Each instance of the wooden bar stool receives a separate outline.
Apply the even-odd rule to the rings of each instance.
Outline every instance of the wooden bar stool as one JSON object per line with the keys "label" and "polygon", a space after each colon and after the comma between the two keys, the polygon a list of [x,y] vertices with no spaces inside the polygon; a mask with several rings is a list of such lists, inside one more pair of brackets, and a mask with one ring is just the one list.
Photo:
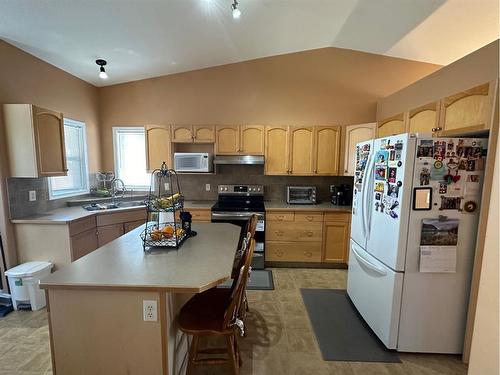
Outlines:
{"label": "wooden bar stool", "polygon": [[[244,259],[244,263],[228,294],[225,289],[213,289],[196,295],[189,300],[182,308],[179,315],[179,326],[182,331],[193,336],[189,353],[187,375],[192,375],[195,367],[201,365],[212,365],[228,363],[234,374],[239,374],[239,368],[241,364],[237,334],[244,331],[243,322],[239,319],[238,315],[245,289],[253,253],[256,241],[252,240],[248,244]],[[226,348],[213,348],[200,350],[198,346],[199,340],[203,336],[224,336],[226,341]],[[198,358],[198,354],[227,354],[226,358]]]}

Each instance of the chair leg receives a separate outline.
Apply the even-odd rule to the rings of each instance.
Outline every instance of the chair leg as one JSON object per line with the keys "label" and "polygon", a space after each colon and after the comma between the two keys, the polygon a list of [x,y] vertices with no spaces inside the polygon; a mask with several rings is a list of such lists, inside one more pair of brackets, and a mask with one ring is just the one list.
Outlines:
{"label": "chair leg", "polygon": [[242,360],[241,353],[239,345],[237,336],[235,335],[234,341],[235,343],[235,352],[237,353],[238,359],[238,366],[241,367],[242,367],[243,362]]}
{"label": "chair leg", "polygon": [[247,295],[245,290],[244,298],[245,308],[246,312],[249,312],[250,311],[248,301]]}
{"label": "chair leg", "polygon": [[237,354],[235,351],[235,347],[234,340],[236,339],[235,334],[234,334],[230,336],[226,336],[227,346],[229,357],[228,361],[229,359],[230,368],[231,368],[234,375],[239,375],[239,368]]}
{"label": "chair leg", "polygon": [[186,375],[192,375],[195,367],[195,362],[197,358],[197,354],[199,337],[195,335],[193,335],[189,353],[187,371],[186,370]]}

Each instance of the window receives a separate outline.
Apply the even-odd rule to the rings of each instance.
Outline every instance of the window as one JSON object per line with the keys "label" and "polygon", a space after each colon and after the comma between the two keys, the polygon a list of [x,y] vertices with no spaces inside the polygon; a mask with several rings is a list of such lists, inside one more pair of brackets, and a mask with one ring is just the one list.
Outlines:
{"label": "window", "polygon": [[85,123],[65,118],[64,121],[64,131],[66,158],[68,171],[67,176],[51,177],[48,178],[49,190],[49,198],[54,199],[84,194],[89,193],[89,183],[87,157],[86,136],[86,128]]}
{"label": "window", "polygon": [[147,172],[146,161],[145,138],[145,131],[143,127],[113,127],[114,160],[116,177],[124,181],[126,187],[136,189],[149,189],[150,181],[150,176]]}

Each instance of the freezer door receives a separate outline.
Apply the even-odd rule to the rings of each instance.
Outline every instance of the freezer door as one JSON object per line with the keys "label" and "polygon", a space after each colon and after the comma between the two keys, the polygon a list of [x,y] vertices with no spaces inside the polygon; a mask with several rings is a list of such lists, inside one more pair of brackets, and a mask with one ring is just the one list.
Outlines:
{"label": "freezer door", "polygon": [[[479,217],[484,164],[485,158],[477,148],[486,148],[487,140],[429,138],[417,140],[417,162],[414,174],[414,186],[431,187],[433,191],[432,210],[426,211],[411,211],[400,324],[398,350],[411,352],[462,353],[471,279]],[[456,272],[447,273],[439,272],[434,273],[420,272],[420,245],[430,245],[433,241],[437,244],[448,245],[455,242],[456,237]],[[440,222],[458,220],[458,234],[439,232],[439,215],[446,216],[441,218]],[[462,210],[450,209],[450,205],[442,202],[441,197],[462,197]],[[468,212],[463,208],[464,202],[477,202],[477,208],[472,212]],[[461,177],[443,186],[443,177],[448,174]],[[443,155],[429,158],[429,147]],[[424,219],[427,227],[425,238],[422,238],[422,228]],[[449,173],[450,159],[459,164],[457,170],[452,163]],[[436,170],[435,162],[444,170]],[[431,173],[427,179],[425,167]],[[428,230],[435,225],[436,231]],[[461,159],[465,163],[460,167]]]}
{"label": "freezer door", "polygon": [[351,233],[351,238],[357,243],[364,248],[366,245],[367,224],[366,217],[366,193],[372,188],[368,187],[370,182],[366,173],[372,162],[373,139],[356,145],[355,156],[356,160],[353,191],[352,210]]}
{"label": "freezer door", "polygon": [[372,255],[387,266],[396,271],[404,271],[405,257],[412,184],[412,178],[415,155],[415,140],[414,136],[407,134],[395,136],[375,140],[373,149],[374,161],[371,173],[373,182],[373,188],[367,195],[368,229],[366,250]]}
{"label": "freezer door", "polygon": [[392,270],[371,256],[352,241],[351,242],[349,261],[348,284],[347,292],[350,298],[361,315],[370,327],[384,344],[388,349],[396,349],[397,343],[403,281],[403,274]]}

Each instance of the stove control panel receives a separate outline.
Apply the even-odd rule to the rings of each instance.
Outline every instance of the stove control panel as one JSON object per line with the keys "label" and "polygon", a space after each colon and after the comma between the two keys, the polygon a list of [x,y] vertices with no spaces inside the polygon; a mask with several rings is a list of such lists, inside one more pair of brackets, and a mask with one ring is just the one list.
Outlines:
{"label": "stove control panel", "polygon": [[264,187],[261,185],[218,185],[218,195],[244,195],[246,196],[251,195],[263,195],[264,191]]}

